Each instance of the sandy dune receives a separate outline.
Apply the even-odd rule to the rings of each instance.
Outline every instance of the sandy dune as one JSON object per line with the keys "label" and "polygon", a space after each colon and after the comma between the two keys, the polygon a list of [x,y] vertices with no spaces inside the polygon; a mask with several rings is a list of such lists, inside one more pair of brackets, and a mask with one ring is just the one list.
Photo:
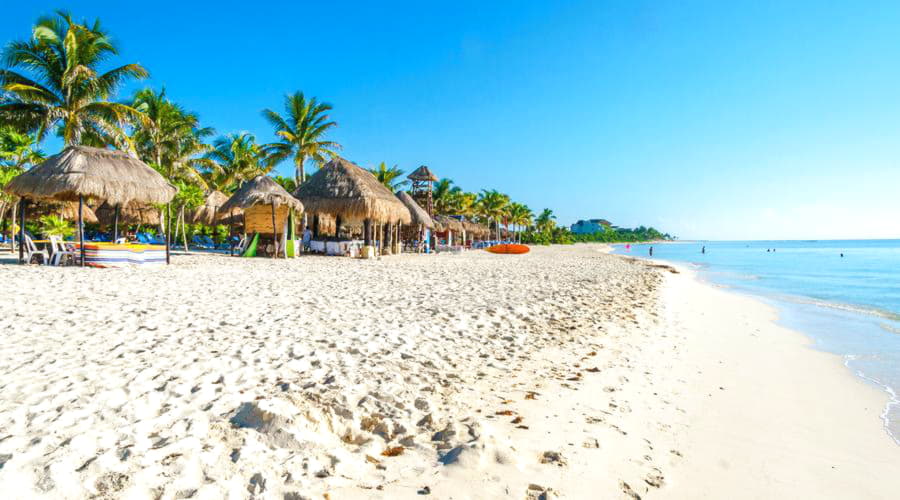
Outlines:
{"label": "sandy dune", "polygon": [[[698,314],[671,297],[689,277],[602,253],[599,246],[538,248],[526,256],[502,256],[479,252],[457,255],[389,257],[379,262],[317,257],[277,261],[205,255],[177,256],[172,267],[154,270],[106,270],[1,266],[4,282],[17,291],[0,303],[0,487],[7,498],[392,498],[428,495],[438,498],[607,498],[692,496],[682,479],[717,484],[714,470],[702,480],[691,469],[721,450],[702,447],[697,415],[710,409],[693,388],[716,382],[695,374],[702,340],[691,333]],[[860,427],[863,415],[853,415],[840,423]],[[796,338],[795,352],[808,351]]]}

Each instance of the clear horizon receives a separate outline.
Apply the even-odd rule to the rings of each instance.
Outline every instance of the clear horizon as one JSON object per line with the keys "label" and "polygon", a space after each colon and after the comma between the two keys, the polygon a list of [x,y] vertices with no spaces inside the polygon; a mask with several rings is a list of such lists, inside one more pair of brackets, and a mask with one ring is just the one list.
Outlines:
{"label": "clear horizon", "polygon": [[[331,137],[344,145],[343,156],[367,168],[383,161],[409,172],[423,163],[467,190],[498,189],[537,211],[551,207],[565,226],[579,219],[605,218],[622,227],[651,226],[684,239],[721,240],[894,239],[900,237],[899,149],[900,83],[900,4],[826,5],[816,2],[693,2],[663,5],[649,2],[493,3],[458,2],[444,5],[403,2],[373,5],[364,3],[255,5],[250,10],[230,2],[158,3],[155,9],[109,2],[36,1],[5,6],[0,42],[25,39],[37,18],[63,8],[77,19],[99,19],[119,44],[120,56],[109,65],[140,62],[152,77],[122,89],[119,99],[142,87],[166,88],[170,97],[222,134],[248,130],[264,143],[275,139],[259,112],[265,108],[280,109],[284,94],[300,90],[334,105],[332,117],[340,124]],[[46,152],[57,153],[59,141],[46,141]],[[293,168],[283,164],[278,173],[289,175]]]}

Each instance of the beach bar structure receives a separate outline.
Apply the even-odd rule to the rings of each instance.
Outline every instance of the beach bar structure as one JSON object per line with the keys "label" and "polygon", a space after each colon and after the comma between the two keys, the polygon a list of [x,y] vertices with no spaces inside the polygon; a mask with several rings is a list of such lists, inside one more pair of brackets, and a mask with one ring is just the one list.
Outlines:
{"label": "beach bar structure", "polygon": [[243,214],[245,234],[254,238],[263,237],[272,238],[271,257],[276,258],[280,253],[287,257],[296,255],[296,250],[293,246],[293,218],[291,212],[300,213],[304,211],[304,205],[269,176],[260,175],[245,183],[218,209],[219,215],[233,218],[232,211],[242,210]]}
{"label": "beach bar structure", "polygon": [[[124,152],[85,146],[68,146],[61,152],[11,180],[3,190],[21,198],[20,222],[20,241],[24,241],[24,224],[27,200],[51,200],[78,203],[78,233],[81,265],[85,266],[84,221],[84,208],[87,200],[102,200],[117,211],[130,203],[145,204],[166,204],[175,196],[177,189],[168,182],[160,174],[138,159]],[[169,263],[169,244],[166,240],[166,262]],[[24,254],[20,244],[19,262],[24,261]]]}
{"label": "beach bar structure", "polygon": [[295,196],[302,201],[308,214],[312,216],[312,230],[314,239],[320,237],[319,216],[328,215],[335,218],[335,235],[339,234],[344,223],[353,224],[362,223],[363,238],[365,247],[374,247],[375,235],[380,235],[379,240],[385,240],[384,247],[393,249],[400,224],[408,224],[412,221],[409,209],[369,172],[343,158],[335,157],[315,173],[295,191]]}

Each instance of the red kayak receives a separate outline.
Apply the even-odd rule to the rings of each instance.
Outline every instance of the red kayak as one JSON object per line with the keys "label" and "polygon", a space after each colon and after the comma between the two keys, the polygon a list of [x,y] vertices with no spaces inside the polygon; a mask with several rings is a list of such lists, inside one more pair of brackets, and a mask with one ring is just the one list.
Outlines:
{"label": "red kayak", "polygon": [[497,254],[524,254],[529,252],[530,250],[528,246],[519,244],[498,244],[487,248],[486,251]]}

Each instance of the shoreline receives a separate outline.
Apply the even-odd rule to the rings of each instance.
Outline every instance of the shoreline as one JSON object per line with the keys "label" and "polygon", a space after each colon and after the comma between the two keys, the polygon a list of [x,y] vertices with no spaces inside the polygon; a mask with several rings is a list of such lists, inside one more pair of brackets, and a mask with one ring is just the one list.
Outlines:
{"label": "shoreline", "polygon": [[[696,454],[678,467],[682,479],[668,493],[674,498],[714,496],[724,484],[748,498],[767,495],[778,497],[845,497],[890,498],[900,486],[895,466],[900,460],[900,449],[883,428],[882,413],[889,398],[884,392],[846,369],[839,355],[809,348],[814,341],[804,333],[779,326],[776,308],[746,294],[735,293],[700,280],[694,272],[679,264],[674,264],[684,276],[669,278],[665,301],[675,312],[674,324],[686,325],[685,366],[696,366],[695,384],[709,387],[707,394],[689,393],[682,402],[695,410],[685,431],[686,449]],[[886,477],[892,477],[890,485],[884,483]],[[679,374],[690,378],[689,371]]]}
{"label": "shoreline", "polygon": [[868,307],[826,302],[804,297],[780,296],[773,292],[768,295],[719,283],[702,276],[699,270],[690,267],[685,262],[618,253],[614,253],[616,248],[611,248],[606,252],[625,258],[674,266],[686,274],[691,274],[697,283],[756,301],[772,309],[774,316],[773,322],[787,330],[800,334],[807,340],[807,347],[812,350],[834,356],[849,374],[869,387],[876,388],[884,397],[883,411],[880,416],[884,433],[891,442],[900,445],[900,436],[891,432],[891,421],[889,417],[892,408],[900,406],[900,398],[891,386],[867,375],[862,370],[849,365],[854,359],[852,355],[831,351],[817,345],[820,341],[810,329],[813,325],[791,325],[784,320],[782,312],[787,312],[791,308],[810,306],[825,307],[840,313],[860,315],[859,321],[870,321],[872,315],[889,319],[895,319],[883,311],[872,307]]}

